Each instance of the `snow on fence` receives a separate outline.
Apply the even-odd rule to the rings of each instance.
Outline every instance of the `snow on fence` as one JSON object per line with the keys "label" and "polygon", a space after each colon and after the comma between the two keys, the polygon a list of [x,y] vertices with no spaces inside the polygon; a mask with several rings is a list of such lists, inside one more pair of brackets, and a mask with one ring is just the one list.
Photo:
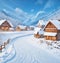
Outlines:
{"label": "snow on fence", "polygon": [[6,43],[5,41],[1,46],[0,44],[0,51],[2,51],[2,49],[3,49],[9,44],[10,40],[9,38]]}

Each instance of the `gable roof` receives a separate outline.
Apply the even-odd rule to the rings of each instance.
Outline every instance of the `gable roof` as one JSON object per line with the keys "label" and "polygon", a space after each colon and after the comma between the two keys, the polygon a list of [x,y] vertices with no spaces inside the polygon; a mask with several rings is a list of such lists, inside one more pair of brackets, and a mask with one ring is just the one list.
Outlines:
{"label": "gable roof", "polygon": [[41,28],[36,27],[34,30],[34,34],[38,34],[36,33],[43,34],[44,32],[42,28]]}
{"label": "gable roof", "polygon": [[23,25],[21,25],[16,26],[22,28],[20,29],[25,29],[27,27]]}
{"label": "gable roof", "polygon": [[49,20],[46,24],[45,28],[50,21],[59,31],[60,29],[60,21],[58,20]]}
{"label": "gable roof", "polygon": [[6,21],[13,27],[12,23],[11,22],[6,20],[5,18],[4,20],[0,20],[0,25]]}
{"label": "gable roof", "polygon": [[40,26],[45,25],[45,21],[43,20],[38,20],[40,21],[36,24],[38,25],[42,25]]}

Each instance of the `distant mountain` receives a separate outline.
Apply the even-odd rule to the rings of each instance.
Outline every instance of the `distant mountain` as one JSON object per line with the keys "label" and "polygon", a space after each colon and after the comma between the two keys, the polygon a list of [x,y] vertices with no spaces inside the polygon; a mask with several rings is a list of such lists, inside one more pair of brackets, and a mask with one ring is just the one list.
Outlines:
{"label": "distant mountain", "polygon": [[55,10],[50,13],[49,13],[41,18],[45,19],[43,20],[55,19],[60,19],[60,8]]}
{"label": "distant mountain", "polygon": [[14,14],[6,12],[7,11],[0,11],[0,19],[6,19],[12,22],[13,25],[16,26],[20,24],[27,25],[27,26],[32,25],[36,25],[37,24],[39,20],[43,20],[46,21],[50,19],[60,19],[60,9],[57,10],[47,14],[45,13],[44,15],[40,14],[38,14],[38,15],[33,17],[32,19],[32,17],[28,19],[27,18],[25,15],[20,15],[22,14],[18,15]]}
{"label": "distant mountain", "polygon": [[53,19],[59,19],[60,21],[60,9],[56,11],[48,18]]}
{"label": "distant mountain", "polygon": [[41,17],[40,13],[36,19],[32,24],[37,24],[39,20],[44,20],[45,22],[51,19],[59,19],[60,21],[60,9],[58,9],[54,11],[47,14],[45,14],[42,16]]}
{"label": "distant mountain", "polygon": [[18,19],[14,18],[9,14],[3,11],[0,11],[0,19],[6,19],[12,22],[13,25],[16,26],[21,23],[20,22]]}

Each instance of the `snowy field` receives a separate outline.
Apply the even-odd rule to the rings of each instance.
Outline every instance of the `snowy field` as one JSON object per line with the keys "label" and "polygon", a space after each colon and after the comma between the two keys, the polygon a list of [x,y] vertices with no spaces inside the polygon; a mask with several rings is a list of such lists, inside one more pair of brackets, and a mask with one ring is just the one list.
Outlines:
{"label": "snowy field", "polygon": [[[1,32],[7,36],[4,38],[8,38],[11,39],[11,43],[15,44],[14,45],[14,48],[16,52],[15,56],[11,59],[3,63],[60,63],[60,59],[59,54],[60,54],[60,50],[55,48],[51,49],[48,45],[48,48],[47,46],[44,42],[40,44],[40,39],[38,39],[34,38],[33,33],[33,31],[26,31],[24,32],[25,31],[19,32],[11,33],[13,32],[9,33],[11,32],[5,32],[7,33]],[[8,58],[9,58],[9,57],[8,56]]]}

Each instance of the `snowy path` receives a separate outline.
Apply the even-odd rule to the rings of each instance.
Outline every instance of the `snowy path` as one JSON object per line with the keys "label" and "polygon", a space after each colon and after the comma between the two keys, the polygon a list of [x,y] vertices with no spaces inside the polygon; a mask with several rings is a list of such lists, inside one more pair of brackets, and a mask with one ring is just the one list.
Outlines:
{"label": "snowy path", "polygon": [[[29,40],[26,39],[25,36],[23,37],[14,38],[16,39],[12,41],[16,42],[14,44],[16,52],[16,57],[10,61],[6,63],[60,63],[59,59],[56,58],[51,55],[45,51],[39,48],[35,47],[31,44],[30,45]],[[28,37],[29,37],[29,36],[28,35]]]}

